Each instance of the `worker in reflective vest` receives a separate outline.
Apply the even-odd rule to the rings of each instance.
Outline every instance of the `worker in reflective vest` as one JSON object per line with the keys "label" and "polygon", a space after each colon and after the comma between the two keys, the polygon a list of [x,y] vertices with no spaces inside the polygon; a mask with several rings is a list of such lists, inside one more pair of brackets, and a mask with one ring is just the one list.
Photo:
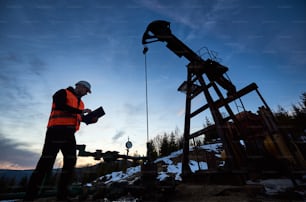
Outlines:
{"label": "worker in reflective vest", "polygon": [[[84,104],[80,98],[75,95],[75,93],[68,88],[69,89],[65,89],[65,92],[61,91],[54,95],[58,97],[57,102],[57,103],[53,102],[52,106],[52,110],[50,115],[49,120],[47,127],[62,126],[69,126],[73,127],[77,131],[79,128],[81,120],[81,113],[83,112],[84,108]],[[64,94],[65,93],[66,94],[66,100],[60,98],[65,98],[65,97],[60,94]]]}
{"label": "worker in reflective vest", "polygon": [[79,129],[83,114],[92,112],[90,109],[85,109],[84,104],[80,98],[84,96],[88,93],[91,93],[91,85],[86,81],[78,81],[75,88],[71,87],[57,91],[53,96],[52,110],[50,115],[44,144],[42,154],[35,169],[32,174],[30,179],[25,197],[25,201],[30,201],[35,199],[39,190],[44,180],[43,180],[52,170],[58,152],[61,150],[63,157],[63,166],[57,188],[57,200],[66,200],[68,197],[68,187],[71,182],[76,161],[76,147],[75,132]]}

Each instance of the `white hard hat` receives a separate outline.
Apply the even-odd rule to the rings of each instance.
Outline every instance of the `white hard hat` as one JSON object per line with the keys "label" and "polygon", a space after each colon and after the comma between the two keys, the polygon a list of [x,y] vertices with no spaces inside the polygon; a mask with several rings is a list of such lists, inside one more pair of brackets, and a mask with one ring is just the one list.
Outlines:
{"label": "white hard hat", "polygon": [[89,82],[85,81],[83,81],[83,80],[78,82],[74,85],[82,85],[87,88],[89,93],[91,93],[91,86]]}

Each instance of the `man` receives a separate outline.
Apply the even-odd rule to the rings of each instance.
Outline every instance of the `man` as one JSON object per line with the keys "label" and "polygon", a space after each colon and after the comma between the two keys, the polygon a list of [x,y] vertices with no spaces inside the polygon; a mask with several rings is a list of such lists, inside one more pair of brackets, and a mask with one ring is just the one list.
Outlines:
{"label": "man", "polygon": [[58,152],[61,150],[63,157],[63,165],[57,189],[57,200],[63,201],[68,200],[68,187],[72,178],[74,169],[76,162],[76,142],[74,134],[79,128],[82,117],[85,113],[90,113],[91,109],[85,109],[84,104],[80,98],[84,96],[88,93],[91,93],[91,85],[86,81],[78,81],[75,88],[71,87],[57,91],[53,96],[52,108],[47,127],[46,135],[44,144],[42,154],[37,164],[36,168],[33,172],[30,179],[25,197],[25,201],[33,201],[42,185],[44,179],[52,170]]}

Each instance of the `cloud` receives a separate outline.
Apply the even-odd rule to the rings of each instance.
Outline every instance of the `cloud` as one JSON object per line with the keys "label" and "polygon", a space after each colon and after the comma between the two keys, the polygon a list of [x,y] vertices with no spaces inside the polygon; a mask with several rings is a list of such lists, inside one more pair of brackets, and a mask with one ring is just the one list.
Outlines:
{"label": "cloud", "polygon": [[33,168],[33,167],[36,163],[40,155],[36,153],[23,148],[29,145],[4,137],[4,136],[1,132],[0,134],[0,146],[1,150],[0,159],[0,168],[13,169],[26,169]]}
{"label": "cloud", "polygon": [[167,2],[156,0],[152,1],[141,1],[142,5],[148,9],[168,17],[175,22],[180,23],[192,29],[200,29],[206,31],[211,29],[211,28],[216,26],[216,22],[222,19],[228,19],[226,15],[232,15],[234,12],[237,5],[236,0],[227,1],[221,0],[213,1],[203,1],[199,0],[187,1],[178,1],[174,4]]}
{"label": "cloud", "polygon": [[116,141],[124,135],[126,133],[123,131],[118,131],[112,138],[113,141]]}
{"label": "cloud", "polygon": [[32,57],[34,58],[31,58],[29,62],[30,66],[30,68],[29,69],[31,74],[33,73],[38,76],[41,76],[44,72],[44,71],[46,68],[46,63],[44,61],[37,57]]}
{"label": "cloud", "polygon": [[136,116],[134,115],[140,114],[142,115],[144,111],[145,108],[144,108],[143,104],[139,104],[125,103],[124,106],[124,108],[126,112],[129,116],[131,115]]}
{"label": "cloud", "polygon": [[[1,68],[0,75],[0,85],[5,86],[0,93],[1,99],[0,104],[0,111],[7,111],[8,108],[15,109],[14,112],[9,112],[15,114],[16,109],[23,109],[21,110],[32,108],[33,102],[38,102],[35,99],[35,93],[38,93],[35,89],[44,87],[44,77],[43,75],[46,69],[46,63],[40,58],[33,55],[31,56],[22,55],[14,52],[7,52],[0,56],[0,64]],[[35,83],[35,85],[32,84]]]}
{"label": "cloud", "polygon": [[23,60],[18,56],[16,55],[18,54],[11,52],[10,52],[6,54],[1,57],[1,60],[4,61],[12,62],[17,63],[19,63]]}

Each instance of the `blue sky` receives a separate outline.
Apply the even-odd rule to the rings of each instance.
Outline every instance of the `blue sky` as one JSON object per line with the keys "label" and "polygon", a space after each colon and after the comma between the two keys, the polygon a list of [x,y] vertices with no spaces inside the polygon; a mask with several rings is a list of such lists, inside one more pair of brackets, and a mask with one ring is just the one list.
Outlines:
{"label": "blue sky", "polygon": [[[92,85],[92,93],[84,97],[86,107],[94,109],[102,105],[107,113],[96,125],[84,125],[76,135],[77,143],[86,144],[89,151],[97,149],[125,152],[125,143],[128,138],[134,143],[129,153],[145,154],[145,147],[147,139],[146,128],[144,58],[141,41],[142,35],[149,23],[154,20],[165,20],[170,22],[172,33],[196,52],[204,47],[216,52],[221,63],[229,67],[228,75],[239,90],[252,82],[257,82],[260,91],[269,105],[274,110],[280,105],[288,109],[299,101],[299,96],[305,91],[306,37],[306,3],[302,0],[257,1],[233,0],[193,0],[189,1],[155,0],[73,1],[66,0],[8,1],[0,0],[0,98],[0,127],[0,142],[2,151],[0,155],[0,167],[15,169],[31,168],[35,166],[42,149],[53,93],[59,89],[74,85],[78,80],[88,80]],[[183,132],[185,96],[176,89],[186,78],[186,67],[188,60],[175,56],[162,42],[149,44],[147,56],[149,112],[149,139],[165,132],[173,132],[177,126]],[[251,97],[244,100],[246,107],[254,108],[259,103]],[[79,158],[78,164],[95,163],[88,158]],[[202,124],[204,119],[200,119],[197,123]],[[206,102],[201,99],[196,104]],[[60,159],[56,165],[60,166]]]}

